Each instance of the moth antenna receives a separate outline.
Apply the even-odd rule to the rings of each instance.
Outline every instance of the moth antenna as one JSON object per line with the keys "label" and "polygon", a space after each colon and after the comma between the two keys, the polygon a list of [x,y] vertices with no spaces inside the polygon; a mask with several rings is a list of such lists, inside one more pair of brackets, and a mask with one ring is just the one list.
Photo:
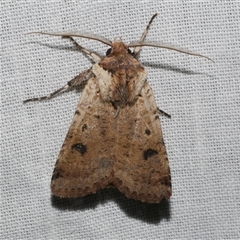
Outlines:
{"label": "moth antenna", "polygon": [[52,36],[70,37],[78,37],[85,38],[98,41],[110,46],[112,46],[112,42],[109,40],[101,36],[93,35],[95,34],[81,33],[55,33],[39,32],[29,32],[31,33],[27,33],[27,35],[34,34],[40,34]]}
{"label": "moth antenna", "polygon": [[[141,39],[140,37],[139,43],[142,43],[145,39],[146,37],[151,24],[152,24],[152,23],[154,19],[157,15],[157,13],[155,13],[150,20],[146,28],[142,34]],[[135,47],[133,51],[133,55],[135,56],[140,52],[141,48],[141,46],[136,46],[138,47]]]}
{"label": "moth antenna", "polygon": [[176,51],[190,55],[201,57],[205,58],[213,62],[214,63],[215,63],[212,59],[206,56],[196,53],[191,52],[177,48],[166,45],[158,44],[157,43],[143,42],[136,41],[134,42],[130,42],[132,43],[128,44],[128,47],[137,47],[148,46],[152,47],[163,48]]}

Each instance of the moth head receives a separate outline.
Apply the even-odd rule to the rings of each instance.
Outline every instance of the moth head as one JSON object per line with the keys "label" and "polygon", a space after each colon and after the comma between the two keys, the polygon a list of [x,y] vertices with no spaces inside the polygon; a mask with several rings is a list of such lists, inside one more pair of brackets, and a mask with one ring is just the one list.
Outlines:
{"label": "moth head", "polygon": [[106,56],[121,55],[125,54],[129,54],[132,55],[132,51],[129,49],[128,45],[127,45],[121,41],[116,41],[112,42],[112,44],[111,48],[109,48],[106,52]]}

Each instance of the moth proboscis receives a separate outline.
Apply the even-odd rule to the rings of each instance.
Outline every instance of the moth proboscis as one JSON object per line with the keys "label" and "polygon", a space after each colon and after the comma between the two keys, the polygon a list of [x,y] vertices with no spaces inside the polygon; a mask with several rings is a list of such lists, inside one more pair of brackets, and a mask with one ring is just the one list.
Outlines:
{"label": "moth proboscis", "polygon": [[[139,41],[126,44],[120,40],[111,41],[105,38],[87,34],[77,33],[56,33],[34,32],[29,34],[36,33],[63,37],[69,39],[82,51],[96,62],[91,68],[82,72],[64,86],[47,96],[25,100],[24,103],[37,100],[50,99],[58,93],[71,87],[77,86],[87,79],[87,83],[83,91],[70,127],[56,162],[51,181],[51,190],[54,195],[63,198],[71,198],[82,197],[96,192],[97,190],[111,186],[117,187],[126,197],[150,203],[158,203],[164,198],[169,199],[172,193],[170,169],[158,114],[159,110],[154,99],[152,89],[146,81],[147,77],[147,71],[136,58],[142,46],[150,46],[174,50],[192,55],[208,58],[202,55],[163,45],[144,41],[150,26],[157,14],[154,14],[142,35]],[[106,54],[103,58],[79,45],[72,37],[80,37],[95,40],[110,46]],[[134,48],[132,52],[129,48]]]}

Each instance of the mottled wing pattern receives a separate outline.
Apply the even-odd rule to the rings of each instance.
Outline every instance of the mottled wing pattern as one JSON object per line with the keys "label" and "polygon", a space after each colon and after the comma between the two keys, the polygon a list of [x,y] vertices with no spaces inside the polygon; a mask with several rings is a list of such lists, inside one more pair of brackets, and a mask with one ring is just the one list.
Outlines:
{"label": "mottled wing pattern", "polygon": [[52,178],[51,185],[52,193],[57,196],[62,197],[81,197],[91,193],[95,193],[98,189],[110,186],[115,186],[128,197],[145,202],[153,203],[160,202],[163,197],[170,198],[171,194],[171,181],[166,149],[163,140],[158,114],[157,108],[152,91],[148,83],[145,83],[140,95],[134,104],[124,106],[116,117],[116,109],[109,103],[101,100],[97,79],[93,76],[88,82],[83,92],[76,111],[71,125],[56,162]]}
{"label": "mottled wing pattern", "polygon": [[117,119],[118,125],[118,138],[116,148],[116,154],[117,161],[114,166],[114,183],[118,188],[122,192],[128,197],[145,202],[154,203],[160,202],[163,197],[169,199],[171,195],[171,181],[170,170],[166,150],[163,139],[157,108],[152,90],[148,83],[145,83],[140,95],[135,103],[131,106],[127,106],[121,110]]}
{"label": "mottled wing pattern", "polygon": [[77,197],[84,196],[90,193],[94,193],[99,189],[108,186],[112,180],[113,166],[115,159],[113,153],[108,149],[112,149],[116,138],[115,130],[114,117],[115,111],[110,103],[103,103],[100,98],[100,93],[96,77],[92,77],[88,81],[87,85],[85,87],[77,107],[73,120],[58,157],[53,173],[51,184],[51,189],[53,194],[60,197],[68,197],[72,198]]}

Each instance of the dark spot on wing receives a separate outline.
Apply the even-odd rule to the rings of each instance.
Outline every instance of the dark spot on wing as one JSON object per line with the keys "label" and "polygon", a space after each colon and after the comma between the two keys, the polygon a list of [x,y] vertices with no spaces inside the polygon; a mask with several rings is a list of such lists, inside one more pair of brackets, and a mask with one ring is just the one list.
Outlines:
{"label": "dark spot on wing", "polygon": [[169,187],[171,187],[171,176],[170,175],[162,179],[161,183]]}
{"label": "dark spot on wing", "polygon": [[146,161],[148,158],[158,154],[159,153],[155,150],[150,148],[148,149],[143,152],[143,156]]}
{"label": "dark spot on wing", "polygon": [[87,131],[87,125],[85,123],[82,127],[82,131],[83,133],[86,129]]}
{"label": "dark spot on wing", "polygon": [[83,155],[84,154],[87,152],[87,146],[82,144],[83,143],[77,143],[72,145],[72,149],[77,151]]}
{"label": "dark spot on wing", "polygon": [[152,133],[151,132],[149,129],[146,129],[145,132],[148,136]]}
{"label": "dark spot on wing", "polygon": [[80,113],[77,109],[75,112],[76,115],[80,115]]}
{"label": "dark spot on wing", "polygon": [[52,181],[57,179],[61,177],[62,177],[62,173],[61,175],[62,170],[55,168],[53,172],[52,179],[51,178]]}

